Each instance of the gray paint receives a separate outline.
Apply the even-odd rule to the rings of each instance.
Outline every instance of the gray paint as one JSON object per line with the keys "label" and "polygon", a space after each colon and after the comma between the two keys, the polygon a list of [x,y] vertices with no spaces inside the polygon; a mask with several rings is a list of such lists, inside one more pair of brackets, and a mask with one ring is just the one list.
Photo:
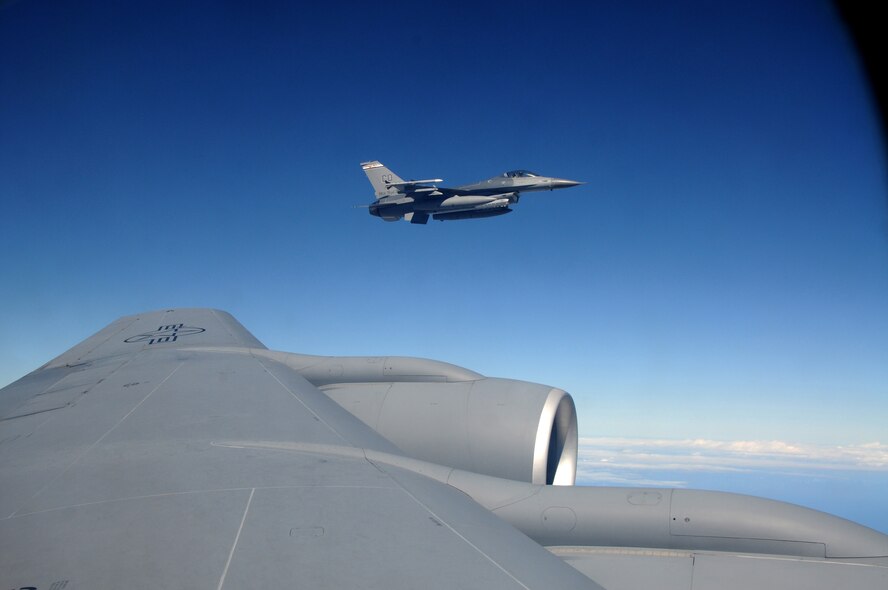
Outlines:
{"label": "gray paint", "polygon": [[[584,588],[621,587],[623,581],[656,582],[662,587],[716,588],[718,579],[728,575],[730,587],[884,588],[888,563],[888,537],[829,515],[763,499],[696,491],[545,486],[494,477],[420,459],[404,448],[413,445],[418,455],[434,453],[436,445],[451,446],[448,457],[484,472],[502,460],[501,439],[511,440],[534,469],[541,432],[564,443],[572,438],[569,396],[554,388],[486,377],[445,363],[400,357],[334,358],[269,352],[227,313],[180,308],[124,317],[0,392],[0,582],[9,588],[243,588],[297,586],[340,588]],[[436,403],[453,422],[434,425],[434,412],[419,420]],[[371,411],[360,419],[351,413],[365,391]],[[415,419],[424,426],[395,427]]]}
{"label": "gray paint", "polygon": [[554,483],[571,485],[575,482],[577,447],[576,416],[572,400],[564,391],[541,385],[504,379],[483,378],[472,381],[456,383],[410,383],[400,382],[326,385],[323,392],[412,457],[488,475],[533,483]]}
{"label": "gray paint", "polygon": [[609,590],[634,590],[638,588],[656,588],[664,590],[781,590],[788,588],[845,588],[850,587],[880,589],[888,588],[888,568],[814,559],[748,554],[729,554],[700,551],[677,551],[650,549],[570,547],[552,547],[551,551],[588,576],[597,580]]}
{"label": "gray paint", "polygon": [[475,183],[450,188],[438,186],[442,179],[412,180],[406,182],[378,161],[362,162],[362,167],[374,189],[376,199],[369,207],[370,214],[388,221],[395,221],[404,218],[414,224],[426,224],[429,217],[441,221],[492,217],[512,212],[510,206],[518,203],[522,192],[548,191],[576,186],[583,183],[570,180],[540,175],[523,170],[512,171]]}
{"label": "gray paint", "polygon": [[[243,330],[229,316],[198,310],[148,313],[116,323],[50,364],[0,392],[6,417],[65,379],[75,378],[86,391],[75,402],[59,409],[0,421],[0,580],[6,587],[48,588],[68,581],[67,587],[196,588],[255,588],[306,583],[316,587],[451,588],[455,586],[499,588],[539,587],[540,577],[574,589],[598,586],[453,488],[392,468],[381,468],[362,457],[369,450],[401,453],[396,447],[341,408],[292,369],[249,351],[259,341],[242,337]],[[313,443],[357,450],[354,458],[306,452],[261,451],[225,442]],[[170,341],[125,342],[180,323],[205,329]],[[87,364],[65,368],[72,361]]]}

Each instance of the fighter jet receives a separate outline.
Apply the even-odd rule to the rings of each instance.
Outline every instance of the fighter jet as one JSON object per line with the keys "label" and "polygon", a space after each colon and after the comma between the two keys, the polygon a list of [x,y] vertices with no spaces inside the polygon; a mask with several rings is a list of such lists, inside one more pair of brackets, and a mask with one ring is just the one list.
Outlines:
{"label": "fighter jet", "polygon": [[426,224],[430,215],[436,220],[444,221],[498,216],[512,211],[510,205],[517,203],[521,192],[551,190],[576,186],[583,183],[576,181],[544,176],[525,170],[514,170],[476,183],[449,188],[437,186],[443,179],[403,180],[377,160],[361,164],[375,191],[376,201],[369,206],[370,214],[381,218],[386,221],[397,221],[404,218],[414,224]]}

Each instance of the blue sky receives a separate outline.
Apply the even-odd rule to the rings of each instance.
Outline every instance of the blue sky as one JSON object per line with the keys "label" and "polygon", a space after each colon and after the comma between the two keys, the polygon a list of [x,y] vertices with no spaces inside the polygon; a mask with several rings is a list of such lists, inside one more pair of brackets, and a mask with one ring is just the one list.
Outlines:
{"label": "blue sky", "polygon": [[[827,2],[789,2],[717,6],[710,3],[449,3],[440,5],[337,3],[52,3],[23,0],[0,9],[0,265],[0,384],[11,382],[123,314],[172,306],[211,306],[228,310],[270,348],[319,354],[402,354],[447,360],[484,373],[552,384],[569,390],[578,402],[581,436],[781,442],[832,447],[888,444],[888,214],[883,137],[850,41]],[[583,187],[525,197],[509,216],[417,226],[384,223],[353,206],[369,203],[373,194],[358,163],[377,158],[405,178],[444,178],[447,184],[469,183],[516,167],[588,182]]]}

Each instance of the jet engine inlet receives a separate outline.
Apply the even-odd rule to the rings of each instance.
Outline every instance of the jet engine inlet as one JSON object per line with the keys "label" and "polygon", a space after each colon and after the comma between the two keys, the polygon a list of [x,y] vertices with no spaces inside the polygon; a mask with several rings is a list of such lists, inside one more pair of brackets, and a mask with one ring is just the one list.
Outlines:
{"label": "jet engine inlet", "polygon": [[561,389],[551,389],[542,410],[534,452],[533,483],[545,483],[549,485],[575,485],[578,445],[577,421],[575,408],[572,398]]}

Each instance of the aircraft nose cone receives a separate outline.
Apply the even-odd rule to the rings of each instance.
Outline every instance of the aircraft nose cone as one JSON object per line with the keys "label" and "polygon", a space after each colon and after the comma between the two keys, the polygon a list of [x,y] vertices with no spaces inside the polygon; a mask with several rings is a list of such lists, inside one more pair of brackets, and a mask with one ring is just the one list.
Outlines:
{"label": "aircraft nose cone", "polygon": [[567,188],[580,185],[585,183],[571,180],[554,178],[552,181],[552,188]]}

